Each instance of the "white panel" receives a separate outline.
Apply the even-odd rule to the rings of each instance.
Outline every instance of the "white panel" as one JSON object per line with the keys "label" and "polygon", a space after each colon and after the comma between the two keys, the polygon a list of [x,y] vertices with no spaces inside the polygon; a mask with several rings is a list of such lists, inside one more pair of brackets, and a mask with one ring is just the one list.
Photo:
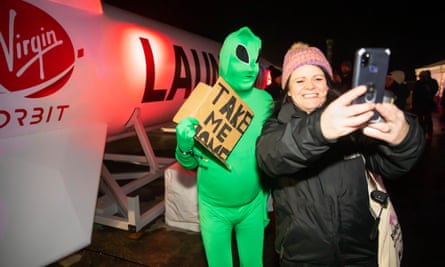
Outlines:
{"label": "white panel", "polygon": [[97,125],[83,129],[67,129],[4,139],[0,139],[0,266],[44,266],[72,253],[90,244],[92,231],[95,207],[106,135],[106,125]]}

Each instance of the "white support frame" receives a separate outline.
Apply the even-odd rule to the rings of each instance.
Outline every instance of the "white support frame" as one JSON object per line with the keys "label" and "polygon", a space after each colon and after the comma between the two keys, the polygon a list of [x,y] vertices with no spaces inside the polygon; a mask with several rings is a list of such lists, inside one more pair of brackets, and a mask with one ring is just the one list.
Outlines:
{"label": "white support frame", "polygon": [[[136,232],[165,212],[165,203],[164,199],[160,201],[150,208],[141,214],[139,196],[131,193],[164,175],[164,170],[176,161],[174,158],[167,158],[157,157],[154,152],[140,117],[140,109],[136,108],[126,126],[127,127],[133,127],[143,150],[144,156],[131,155],[127,154],[120,154],[104,153],[104,160],[127,162],[135,164],[139,164],[148,165],[149,169],[147,172],[111,173],[103,163],[99,190],[104,194],[97,199],[95,217],[95,222],[101,224],[129,231]],[[122,179],[134,179],[121,187],[116,181]]]}

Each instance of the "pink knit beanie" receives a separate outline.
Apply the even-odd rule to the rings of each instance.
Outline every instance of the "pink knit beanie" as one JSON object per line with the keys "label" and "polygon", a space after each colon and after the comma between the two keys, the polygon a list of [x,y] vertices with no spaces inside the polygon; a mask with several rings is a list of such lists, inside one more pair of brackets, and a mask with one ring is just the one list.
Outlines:
{"label": "pink knit beanie", "polygon": [[307,64],[320,66],[329,74],[332,79],[333,73],[330,64],[322,52],[318,48],[314,47],[309,47],[307,44],[300,42],[293,44],[291,48],[287,52],[284,58],[283,66],[282,79],[282,89],[285,89],[285,87],[291,74],[298,68],[302,66]]}

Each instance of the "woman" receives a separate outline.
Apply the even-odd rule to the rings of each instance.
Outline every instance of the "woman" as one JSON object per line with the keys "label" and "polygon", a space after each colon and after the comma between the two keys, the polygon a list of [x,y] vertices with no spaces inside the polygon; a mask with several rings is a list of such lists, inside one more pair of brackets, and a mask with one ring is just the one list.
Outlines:
{"label": "woman", "polygon": [[[424,141],[421,129],[414,118],[406,115],[393,104],[385,103],[376,104],[370,103],[351,105],[352,100],[365,93],[366,86],[355,87],[338,97],[332,87],[332,69],[322,52],[318,49],[298,42],[286,53],[283,64],[282,86],[285,97],[278,112],[266,121],[256,145],[257,160],[260,168],[274,182],[273,189],[276,231],[275,249],[280,256],[280,266],[377,266],[377,239],[373,240],[369,238],[374,219],[369,210],[368,191],[365,170],[367,168],[388,178],[396,178],[406,173],[415,165],[423,151]],[[370,124],[366,123],[372,116],[375,108],[386,121]]]}

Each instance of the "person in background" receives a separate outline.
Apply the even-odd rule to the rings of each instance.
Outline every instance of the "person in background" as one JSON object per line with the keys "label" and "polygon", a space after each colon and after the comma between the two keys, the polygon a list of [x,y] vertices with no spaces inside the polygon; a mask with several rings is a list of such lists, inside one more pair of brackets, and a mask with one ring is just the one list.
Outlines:
{"label": "person in background", "polygon": [[277,68],[270,64],[269,69],[271,78],[271,82],[265,89],[272,97],[274,101],[276,107],[279,102],[280,102],[281,98],[281,92],[282,94],[281,85],[282,73],[280,69]]}
{"label": "person in background", "polygon": [[335,73],[334,76],[335,87],[341,94],[345,92],[351,88],[352,84],[352,76],[353,72],[352,68],[352,64],[350,60],[345,60],[341,62],[339,70],[340,70],[339,73]]}
{"label": "person in background", "polygon": [[230,168],[224,166],[194,139],[198,122],[194,117],[186,117],[179,122],[176,128],[177,145],[175,155],[178,162],[186,169],[197,169],[198,204],[201,236],[203,240],[207,260],[209,267],[228,267],[233,266],[232,250],[232,232],[235,233],[240,265],[242,267],[259,267],[263,266],[264,229],[269,222],[267,207],[268,190],[263,190],[255,156],[255,142],[260,133],[263,124],[270,115],[273,108],[273,99],[265,90],[253,87],[259,71],[258,60],[260,56],[261,40],[247,27],[243,27],[238,30],[229,34],[225,39],[221,48],[219,58],[219,76],[223,78],[249,107],[253,111],[254,115],[247,129],[243,134],[225,161]]}
{"label": "person in background", "polygon": [[406,105],[407,99],[409,95],[409,90],[407,85],[405,81],[405,74],[403,71],[399,70],[394,70],[387,75],[386,83],[385,85],[386,89],[390,91],[394,94],[395,98],[395,102],[394,103],[399,109],[404,110],[406,109]]}
{"label": "person in background", "polygon": [[[353,100],[366,92],[366,86],[353,87],[339,96],[333,88],[333,73],[329,63],[321,51],[304,43],[296,43],[289,49],[284,57],[282,87],[285,97],[277,115],[272,115],[266,122],[256,145],[258,166],[274,183],[272,190],[275,216],[275,249],[280,257],[280,267],[359,266],[377,267],[378,238],[371,240],[370,236],[375,220],[369,209],[369,202],[367,180],[365,174],[366,168],[379,174],[384,178],[397,178],[410,171],[422,155],[425,142],[421,128],[413,116],[408,115],[391,103],[374,103],[352,104]],[[368,123],[375,109],[385,118],[384,122]]]}
{"label": "person in background", "polygon": [[435,96],[439,88],[437,80],[433,79],[429,70],[420,71],[419,75],[418,80],[416,80],[413,90],[413,97],[412,99],[413,111],[416,115],[419,122],[424,131],[426,140],[431,142],[433,131],[433,125],[432,114],[437,108],[437,104],[435,101]]}
{"label": "person in background", "polygon": [[271,82],[265,89],[266,91],[270,93],[274,101],[278,101],[280,98],[282,92],[281,87],[281,82],[282,74],[281,70],[277,68],[270,64],[269,68],[271,80]]}
{"label": "person in background", "polygon": [[[441,108],[440,118],[440,122],[443,123],[445,123],[445,90],[443,87],[442,90],[439,103]],[[445,131],[445,128],[443,127],[440,129],[443,131]]]}

